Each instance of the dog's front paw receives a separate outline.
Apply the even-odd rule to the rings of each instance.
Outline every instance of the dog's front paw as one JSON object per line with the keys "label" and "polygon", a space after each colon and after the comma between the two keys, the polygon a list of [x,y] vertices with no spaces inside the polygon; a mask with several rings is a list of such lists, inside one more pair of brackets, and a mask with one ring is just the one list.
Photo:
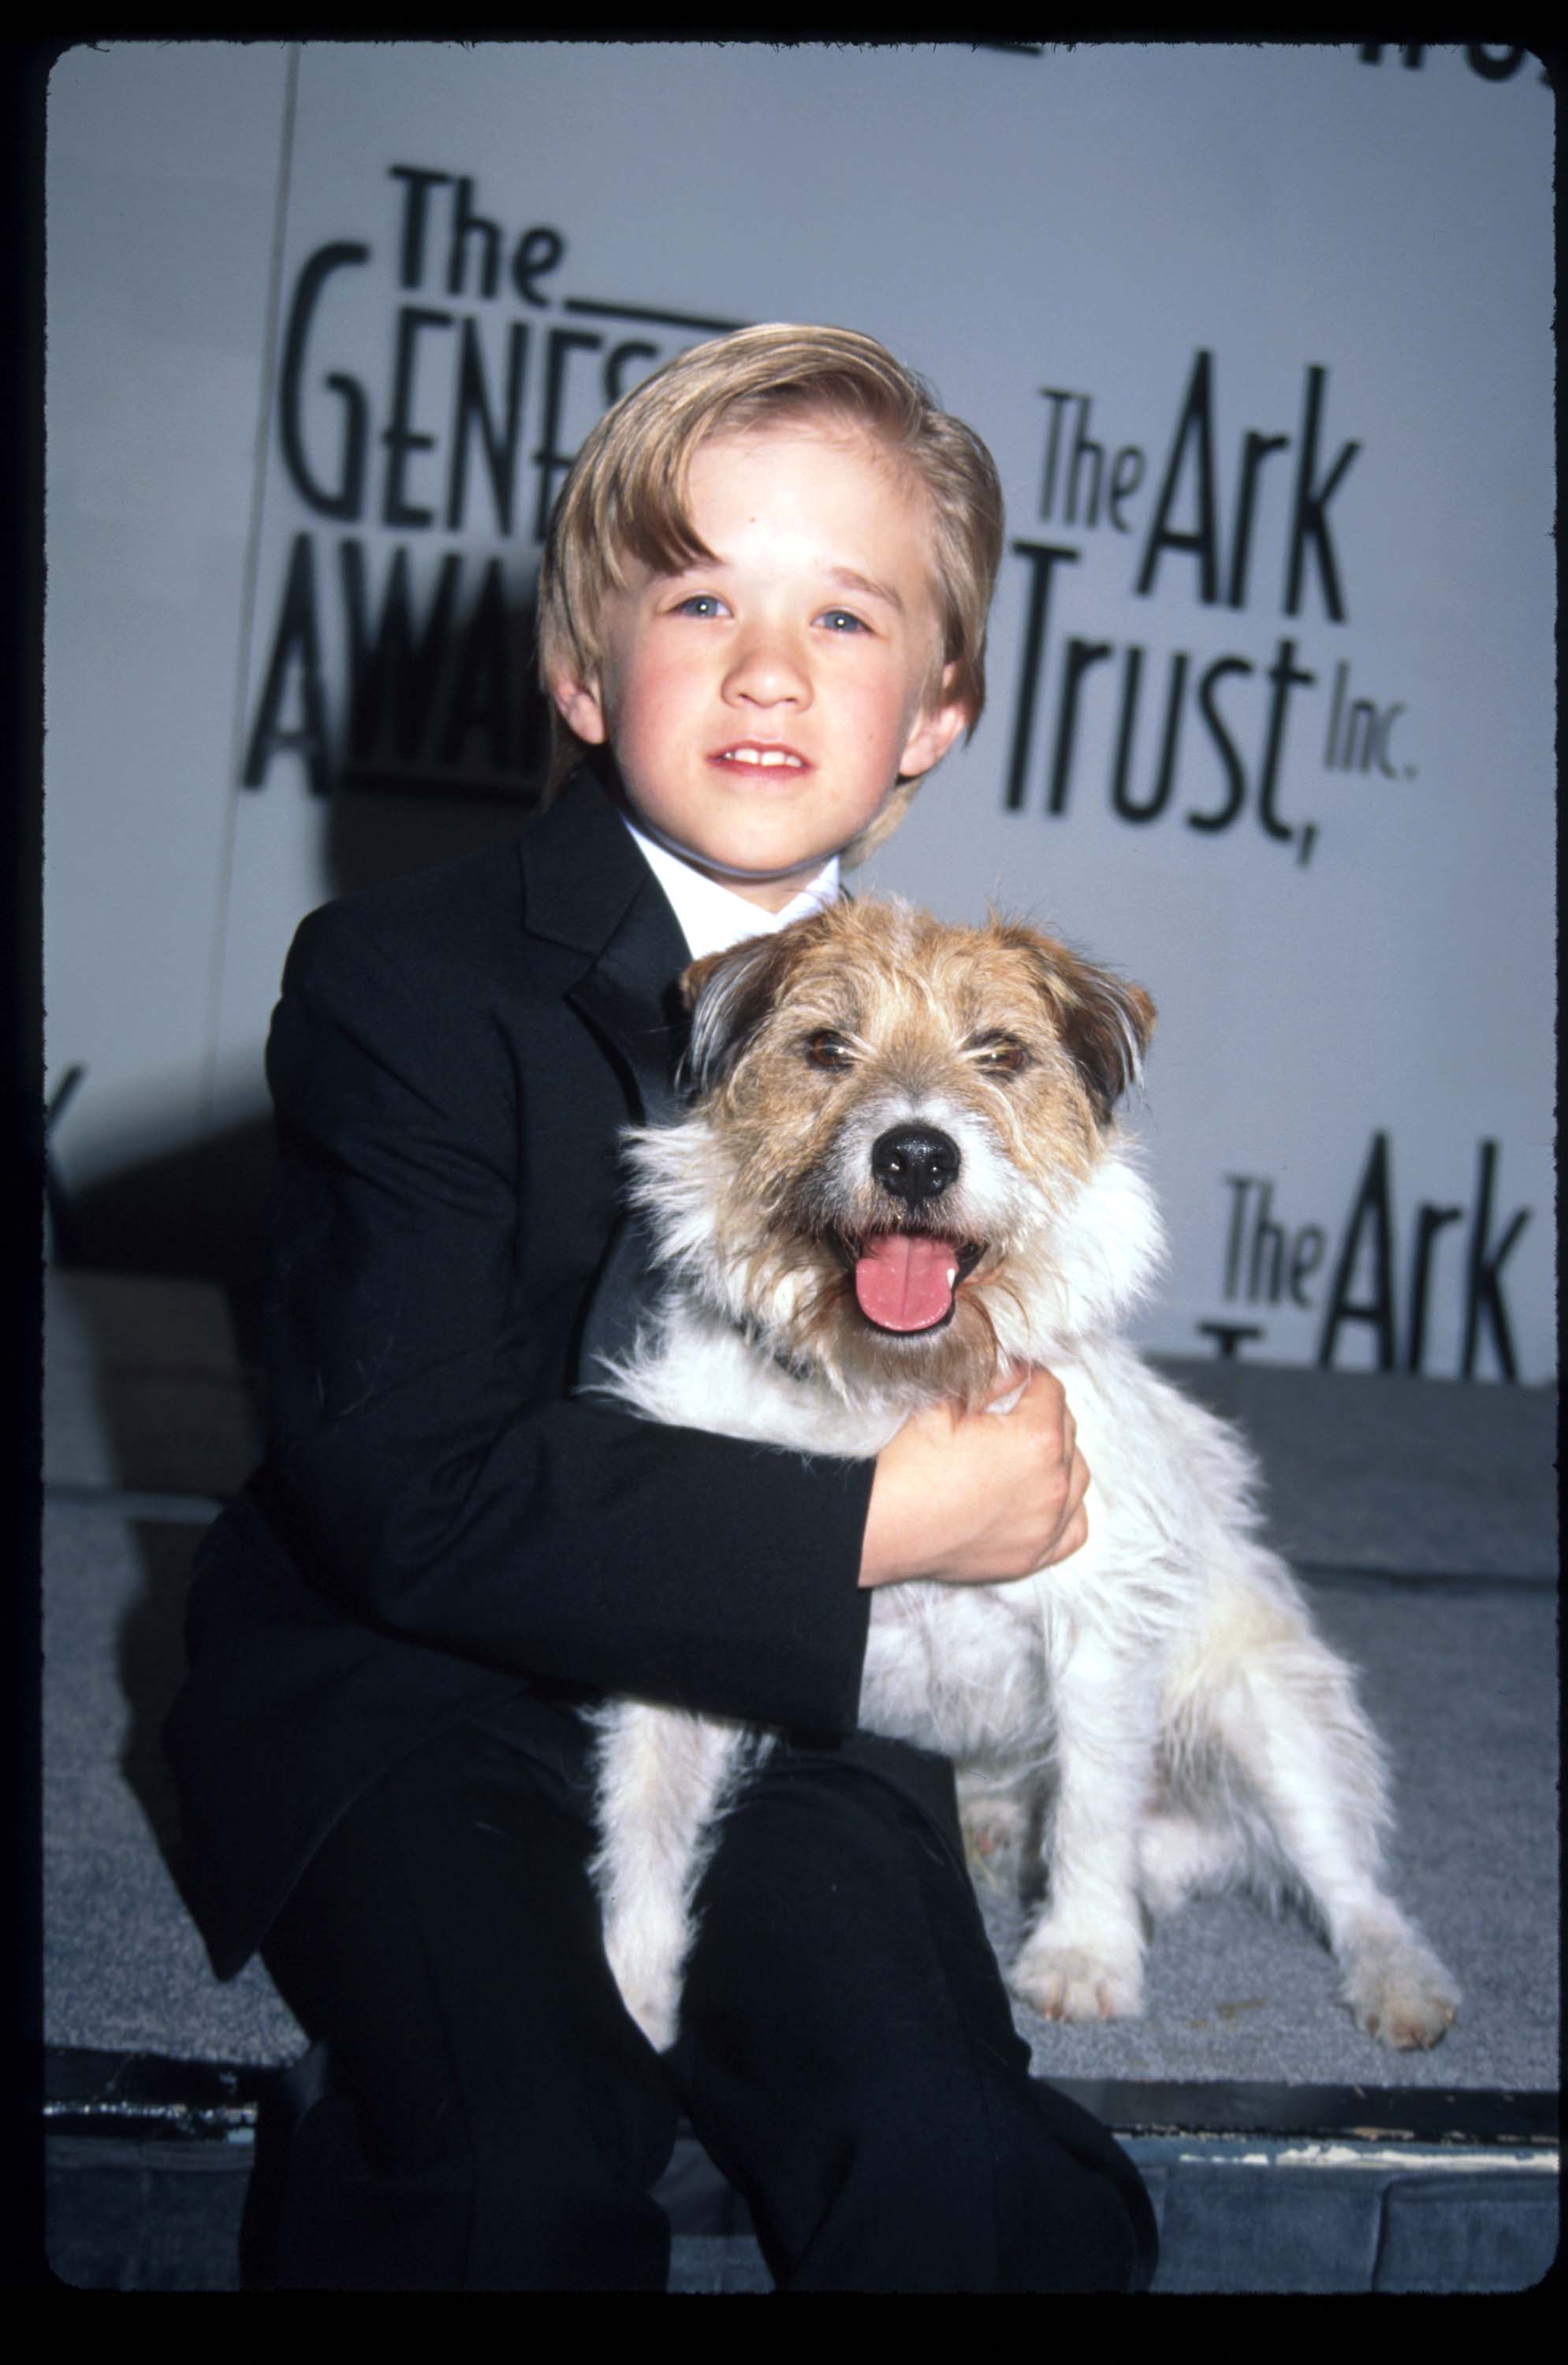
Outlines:
{"label": "dog's front paw", "polygon": [[1015,1994],[1044,2019],[1078,2022],[1137,2016],[1142,2012],[1142,1963],[1119,1961],[1081,1947],[1047,1944],[1028,1945],[1014,1966],[1008,1981]]}
{"label": "dog's front paw", "polygon": [[1428,2048],[1440,2041],[1456,2017],[1461,1997],[1457,1984],[1434,1955],[1416,1939],[1395,1938],[1371,1942],[1356,1949],[1346,1961],[1343,1994],[1359,2024],[1370,2035],[1395,2049]]}

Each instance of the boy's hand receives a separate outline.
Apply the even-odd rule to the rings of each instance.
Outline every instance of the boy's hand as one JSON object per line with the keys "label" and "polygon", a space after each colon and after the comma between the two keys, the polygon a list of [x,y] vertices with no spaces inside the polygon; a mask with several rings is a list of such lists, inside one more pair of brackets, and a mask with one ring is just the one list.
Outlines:
{"label": "boy's hand", "polygon": [[1075,1425],[1060,1383],[1045,1369],[1026,1376],[1016,1369],[998,1382],[986,1406],[1022,1391],[1005,1416],[983,1408],[965,1416],[945,1406],[910,1418],[878,1457],[865,1535],[859,1586],[866,1587],[924,1577],[956,1584],[1013,1581],[1064,1559],[1081,1546],[1089,1534],[1084,1502],[1090,1474],[1076,1446]]}

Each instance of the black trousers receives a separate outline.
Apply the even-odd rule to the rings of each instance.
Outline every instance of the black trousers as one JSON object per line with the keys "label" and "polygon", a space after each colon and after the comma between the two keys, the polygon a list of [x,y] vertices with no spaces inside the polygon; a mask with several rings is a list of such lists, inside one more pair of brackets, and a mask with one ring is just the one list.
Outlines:
{"label": "black trousers", "polygon": [[623,2009],[604,1957],[588,1866],[594,1845],[580,1725],[566,1710],[524,1697],[412,1753],[347,1811],[307,1870],[263,1950],[274,1981],[306,2031],[329,2047],[334,2089],[305,2114],[291,2142],[274,2280],[285,2287],[662,2290],[668,2271],[668,2226],[649,2192],[668,2160],[683,2105],[706,2149],[748,2202],[775,2284],[788,2290],[974,2292],[1146,2289],[1157,2255],[1153,2213],[1137,2169],[1097,2122],[1030,2073],[963,1865],[951,1777],[939,1768],[935,1813],[836,1752],[780,1745],[729,1818],[704,1881],[677,2048],[657,2057]]}

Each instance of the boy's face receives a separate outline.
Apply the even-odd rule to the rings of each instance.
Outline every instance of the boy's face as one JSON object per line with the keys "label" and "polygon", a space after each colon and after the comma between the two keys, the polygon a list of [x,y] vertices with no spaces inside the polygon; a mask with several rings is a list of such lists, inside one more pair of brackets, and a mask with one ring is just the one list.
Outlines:
{"label": "boy's face", "polygon": [[930,530],[923,496],[866,435],[799,423],[711,439],[695,451],[688,476],[688,513],[698,537],[717,556],[672,577],[633,561],[627,588],[610,595],[599,624],[603,660],[594,678],[554,685],[562,715],[584,743],[610,745],[638,825],[698,868],[767,909],[780,910],[810,875],[868,827],[901,777],[925,772],[946,753],[966,721],[963,708],[931,691],[940,648]]}

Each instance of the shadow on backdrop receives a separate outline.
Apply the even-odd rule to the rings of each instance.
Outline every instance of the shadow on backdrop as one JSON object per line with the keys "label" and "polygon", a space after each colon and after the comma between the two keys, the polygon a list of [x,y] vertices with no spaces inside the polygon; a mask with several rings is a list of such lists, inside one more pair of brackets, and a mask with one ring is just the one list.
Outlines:
{"label": "shadow on backdrop", "polygon": [[[302,683],[301,727],[276,730],[262,761],[277,778],[235,794],[297,793],[302,765],[319,818],[325,901],[492,846],[499,857],[532,812],[549,758],[549,708],[535,681],[532,584],[519,604],[485,595],[461,631],[446,633],[440,585],[422,622],[411,615],[406,581],[390,586],[372,640],[359,654],[339,746],[329,744],[326,687],[318,677]],[[228,1294],[241,1357],[252,1381],[259,1374],[266,1206],[275,1149],[261,1071],[266,1014],[258,1014],[256,1115],[153,1157],[127,1160],[68,1198],[56,1171],[49,1176],[53,1261],[61,1266],[211,1281]],[[70,1078],[52,1115],[57,1124],[70,1093]],[[288,943],[275,947],[280,977]],[[77,1077],[90,1094],[91,1074]]]}

